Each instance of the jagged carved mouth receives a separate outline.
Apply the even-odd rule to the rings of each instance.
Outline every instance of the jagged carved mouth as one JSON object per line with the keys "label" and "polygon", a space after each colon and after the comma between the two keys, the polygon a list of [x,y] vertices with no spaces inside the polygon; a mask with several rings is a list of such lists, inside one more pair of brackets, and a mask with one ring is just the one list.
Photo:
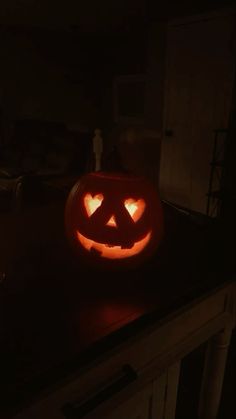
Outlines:
{"label": "jagged carved mouth", "polygon": [[136,255],[143,251],[149,242],[151,238],[151,231],[146,234],[144,238],[134,243],[132,247],[128,248],[123,248],[120,246],[110,246],[109,244],[105,244],[94,241],[88,238],[83,235],[77,230],[77,237],[82,246],[89,252],[94,251],[98,253],[102,258],[113,259],[122,259],[131,257]]}

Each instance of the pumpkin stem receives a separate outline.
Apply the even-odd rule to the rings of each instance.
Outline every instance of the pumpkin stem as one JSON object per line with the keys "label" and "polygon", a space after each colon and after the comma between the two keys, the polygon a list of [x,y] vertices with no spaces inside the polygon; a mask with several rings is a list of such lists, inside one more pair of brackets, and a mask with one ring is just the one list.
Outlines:
{"label": "pumpkin stem", "polygon": [[111,151],[105,156],[104,157],[102,165],[102,169],[105,171],[112,172],[127,172],[122,163],[121,155],[120,154],[118,149],[116,145],[114,145]]}

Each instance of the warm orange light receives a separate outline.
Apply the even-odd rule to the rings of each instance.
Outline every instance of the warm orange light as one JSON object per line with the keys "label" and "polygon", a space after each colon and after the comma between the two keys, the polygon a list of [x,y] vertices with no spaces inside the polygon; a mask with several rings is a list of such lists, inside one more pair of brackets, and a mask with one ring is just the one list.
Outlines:
{"label": "warm orange light", "polygon": [[104,198],[102,194],[98,194],[93,197],[91,197],[93,196],[89,193],[85,195],[84,199],[84,203],[86,211],[89,217],[100,207]]}
{"label": "warm orange light", "polygon": [[65,227],[67,236],[76,255],[90,264],[99,267],[111,269],[118,269],[138,266],[154,254],[160,244],[163,234],[163,212],[159,196],[151,184],[143,178],[124,172],[104,172],[100,171],[84,174],[73,187],[67,199],[65,211]]}
{"label": "warm orange light", "polygon": [[106,303],[99,306],[96,312],[96,316],[104,326],[117,327],[117,322],[123,325],[127,324],[127,323],[140,317],[145,311],[145,307],[140,304],[139,305],[129,304],[123,301],[119,302],[119,299],[116,303],[114,302]]}
{"label": "warm orange light", "polygon": [[109,226],[117,227],[117,224],[114,216],[112,216],[107,223],[108,227]]}
{"label": "warm orange light", "polygon": [[[129,198],[125,200],[124,204],[126,209],[134,221],[137,222],[138,220],[142,215],[145,209],[145,203],[143,199],[135,200],[133,198]],[[100,207],[104,198],[103,194],[98,194],[93,197],[90,193],[89,193],[85,195],[84,199],[84,203],[86,211],[89,217]],[[116,222],[114,214],[109,220],[106,225],[110,226],[117,227],[117,223]]]}
{"label": "warm orange light", "polygon": [[122,259],[130,257],[135,255],[139,253],[146,247],[149,242],[151,238],[151,232],[147,233],[147,234],[144,238],[137,242],[130,248],[121,248],[121,246],[114,246],[110,247],[105,244],[96,242],[83,236],[78,230],[77,233],[77,237],[82,245],[87,251],[91,251],[93,249],[100,253],[101,258],[114,259]]}
{"label": "warm orange light", "polygon": [[140,199],[136,201],[134,199],[130,198],[128,199],[126,199],[124,204],[127,210],[134,221],[136,222],[139,220],[142,215],[146,207],[145,202],[143,199]]}

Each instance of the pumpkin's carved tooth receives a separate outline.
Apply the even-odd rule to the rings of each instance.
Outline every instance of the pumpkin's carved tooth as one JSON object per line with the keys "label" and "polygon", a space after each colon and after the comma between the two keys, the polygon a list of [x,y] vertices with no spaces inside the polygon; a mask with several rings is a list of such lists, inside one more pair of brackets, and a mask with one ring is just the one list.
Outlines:
{"label": "pumpkin's carved tooth", "polygon": [[94,254],[95,255],[99,255],[100,256],[101,255],[101,251],[100,251],[94,247],[91,247],[90,250],[90,252]]}
{"label": "pumpkin's carved tooth", "polygon": [[131,249],[134,245],[134,243],[127,243],[129,244],[125,243],[127,244],[121,246],[121,249]]}

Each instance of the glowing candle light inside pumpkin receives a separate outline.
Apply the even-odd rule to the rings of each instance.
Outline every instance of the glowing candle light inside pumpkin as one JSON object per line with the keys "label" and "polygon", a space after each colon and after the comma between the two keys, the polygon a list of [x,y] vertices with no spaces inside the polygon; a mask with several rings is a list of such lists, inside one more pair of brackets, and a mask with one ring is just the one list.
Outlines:
{"label": "glowing candle light inside pumpkin", "polygon": [[124,204],[127,210],[132,218],[135,222],[141,217],[146,207],[145,202],[143,199],[140,199],[136,201],[134,199],[130,198],[126,200]]}
{"label": "glowing candle light inside pumpkin", "polygon": [[126,173],[94,172],[86,175],[74,186],[68,198],[66,209],[66,223],[67,233],[75,249],[81,254],[96,264],[101,263],[111,267],[117,261],[118,266],[122,266],[122,260],[130,264],[137,264],[153,253],[161,240],[163,232],[162,208],[157,193],[145,179],[130,175]]}
{"label": "glowing candle light inside pumpkin", "polygon": [[84,198],[84,200],[85,208],[89,217],[101,206],[103,199],[103,195],[101,194],[99,194],[93,197],[92,196],[91,194],[86,194]]}

